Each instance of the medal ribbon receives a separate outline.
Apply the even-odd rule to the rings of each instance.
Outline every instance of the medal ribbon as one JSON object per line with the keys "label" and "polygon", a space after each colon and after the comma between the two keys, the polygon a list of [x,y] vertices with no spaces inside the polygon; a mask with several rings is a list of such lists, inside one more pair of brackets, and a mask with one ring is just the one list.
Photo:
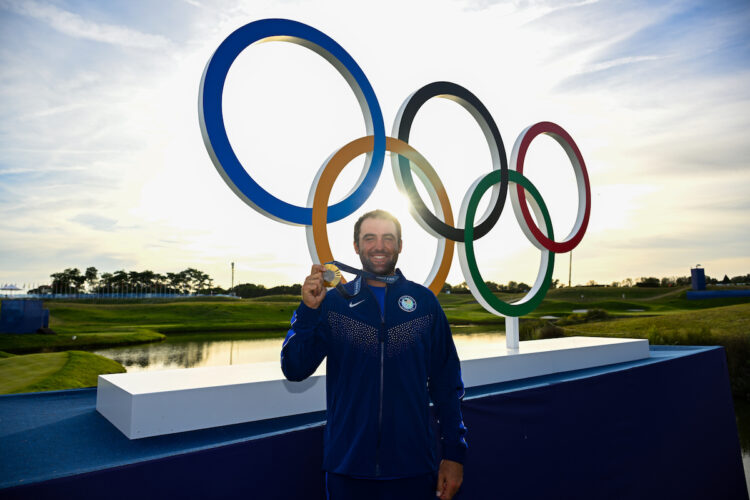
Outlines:
{"label": "medal ribbon", "polygon": [[375,280],[389,284],[393,284],[399,279],[399,275],[377,275],[367,271],[361,270],[334,260],[328,263],[337,266],[340,270],[360,276],[365,279]]}

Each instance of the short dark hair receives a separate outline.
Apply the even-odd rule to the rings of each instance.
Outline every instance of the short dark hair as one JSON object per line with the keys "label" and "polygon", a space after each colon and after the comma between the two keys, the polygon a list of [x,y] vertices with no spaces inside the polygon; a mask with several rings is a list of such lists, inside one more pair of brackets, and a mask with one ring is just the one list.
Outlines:
{"label": "short dark hair", "polygon": [[385,210],[377,209],[364,214],[356,221],[354,228],[354,241],[358,246],[361,225],[364,220],[370,218],[377,218],[391,221],[395,224],[397,235],[397,240],[401,242],[401,225],[397,218]]}

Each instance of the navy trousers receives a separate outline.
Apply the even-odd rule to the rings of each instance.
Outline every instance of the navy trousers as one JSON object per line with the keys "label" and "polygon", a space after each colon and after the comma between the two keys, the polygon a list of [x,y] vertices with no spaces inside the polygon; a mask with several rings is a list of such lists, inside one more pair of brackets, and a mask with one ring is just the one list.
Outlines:
{"label": "navy trousers", "polygon": [[326,500],[436,500],[437,475],[432,473],[414,477],[385,480],[363,479],[331,473],[326,473]]}

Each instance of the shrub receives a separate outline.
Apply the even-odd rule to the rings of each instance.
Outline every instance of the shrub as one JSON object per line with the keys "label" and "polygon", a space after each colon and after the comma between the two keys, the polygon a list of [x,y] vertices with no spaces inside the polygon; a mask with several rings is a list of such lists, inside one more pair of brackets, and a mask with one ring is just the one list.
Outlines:
{"label": "shrub", "polygon": [[547,320],[533,319],[520,320],[519,329],[519,340],[523,341],[556,338],[563,337],[564,333],[563,329],[558,327]]}
{"label": "shrub", "polygon": [[609,320],[611,317],[605,310],[599,309],[593,309],[583,313],[575,313],[568,315],[568,316],[557,321],[557,325],[562,326],[572,325],[590,322],[603,321]]}
{"label": "shrub", "polygon": [[537,338],[542,339],[559,338],[564,336],[564,330],[561,328],[549,322],[547,324],[536,330]]}

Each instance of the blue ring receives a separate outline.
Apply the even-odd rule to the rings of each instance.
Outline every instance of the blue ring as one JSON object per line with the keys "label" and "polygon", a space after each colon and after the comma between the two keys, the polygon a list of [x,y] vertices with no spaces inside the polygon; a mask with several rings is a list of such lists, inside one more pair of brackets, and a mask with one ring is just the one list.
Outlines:
{"label": "blue ring", "polygon": [[312,208],[293,205],[280,200],[261,187],[242,166],[231,146],[225,129],[222,110],[223,89],[229,69],[239,54],[251,44],[273,37],[292,37],[288,41],[302,45],[314,51],[332,63],[347,81],[358,96],[368,127],[368,135],[374,135],[374,148],[361,183],[344,199],[328,208],[327,223],[335,222],[353,213],[367,200],[377,184],[385,159],[385,131],[382,113],[375,93],[364,73],[355,61],[337,42],[318,30],[302,23],[285,19],[265,19],[250,23],[236,30],[223,41],[207,64],[201,82],[199,102],[199,116],[204,142],[216,168],[230,187],[250,206],[263,214],[280,221],[301,225],[312,225]]}

